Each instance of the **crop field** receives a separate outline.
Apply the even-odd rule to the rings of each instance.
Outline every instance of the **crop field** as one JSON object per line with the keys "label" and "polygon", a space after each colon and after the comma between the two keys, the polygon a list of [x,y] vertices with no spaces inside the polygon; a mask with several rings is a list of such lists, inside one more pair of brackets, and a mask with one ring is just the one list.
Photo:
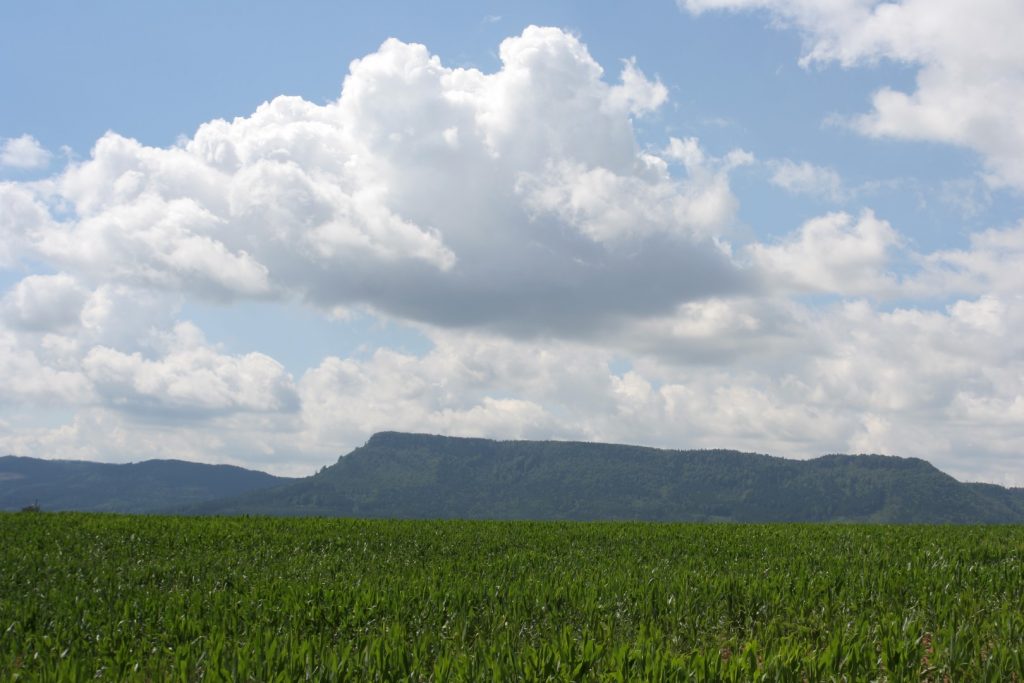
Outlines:
{"label": "crop field", "polygon": [[0,674],[2,680],[285,681],[316,680],[483,680],[990,681],[1022,680],[1024,673],[1024,529],[1017,527],[945,527],[818,525],[712,525],[385,521],[249,518],[190,518],[21,513],[0,515]]}

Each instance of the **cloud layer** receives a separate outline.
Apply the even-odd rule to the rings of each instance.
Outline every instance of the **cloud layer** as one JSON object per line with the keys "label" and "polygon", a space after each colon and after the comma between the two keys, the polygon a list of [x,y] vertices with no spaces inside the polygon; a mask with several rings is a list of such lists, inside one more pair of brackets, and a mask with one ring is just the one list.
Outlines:
{"label": "cloud layer", "polygon": [[[338,100],[322,105],[280,96],[243,118],[208,121],[174,147],[157,148],[108,132],[85,159],[44,180],[0,183],[0,268],[22,274],[0,297],[0,406],[0,449],[27,454],[112,459],[183,457],[248,464],[286,473],[306,473],[382,428],[487,436],[616,440],[676,447],[736,447],[806,457],[832,451],[878,451],[925,457],[958,476],[1024,483],[1014,460],[1024,421],[1023,227],[995,227],[973,235],[965,246],[920,254],[894,224],[868,207],[809,217],[775,242],[745,239],[731,178],[758,159],[740,148],[712,154],[695,139],[668,136],[654,147],[638,144],[633,125],[665,104],[669,90],[628,58],[615,78],[607,75],[577,36],[557,29],[531,27],[500,45],[501,67],[491,73],[446,66],[424,46],[391,40],[351,65]],[[311,307],[330,317],[352,307],[417,329],[433,346],[421,355],[383,347],[317,358],[307,370],[291,371],[264,352],[231,352],[205,335],[183,312],[189,301]],[[806,59],[852,66],[881,57],[911,61],[922,68],[913,116],[928,116],[929,69],[941,75],[968,58],[945,43],[943,11],[928,30],[907,23],[919,6],[691,0],[687,9],[765,7],[806,32]],[[812,193],[835,201],[845,193],[836,170],[787,160],[767,163],[776,192]],[[999,182],[1017,183],[1015,160],[969,134],[930,137],[978,149]],[[890,126],[896,114],[876,97],[877,110],[854,122],[866,134],[910,135]],[[990,20],[1001,8],[992,2],[980,10]]]}

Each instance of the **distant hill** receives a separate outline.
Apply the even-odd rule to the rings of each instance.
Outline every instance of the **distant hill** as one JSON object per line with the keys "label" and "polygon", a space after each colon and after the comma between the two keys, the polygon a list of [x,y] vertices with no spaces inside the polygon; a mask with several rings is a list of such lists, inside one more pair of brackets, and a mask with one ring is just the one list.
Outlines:
{"label": "distant hill", "polygon": [[0,510],[18,510],[37,502],[43,511],[69,510],[119,512],[152,512],[217,499],[228,498],[290,482],[294,480],[227,465],[210,465],[174,460],[153,460],[132,464],[107,464],[81,461],[47,460],[23,457],[0,456]]}
{"label": "distant hill", "polygon": [[360,517],[703,521],[769,522],[774,521],[812,521],[962,523],[1024,523],[1024,491],[989,485],[961,483],[921,459],[873,455],[831,455],[803,461],[725,450],[681,451],[596,443],[544,441],[502,441],[387,432],[374,435],[367,443],[316,475],[256,494],[191,506],[191,513],[352,516]]}

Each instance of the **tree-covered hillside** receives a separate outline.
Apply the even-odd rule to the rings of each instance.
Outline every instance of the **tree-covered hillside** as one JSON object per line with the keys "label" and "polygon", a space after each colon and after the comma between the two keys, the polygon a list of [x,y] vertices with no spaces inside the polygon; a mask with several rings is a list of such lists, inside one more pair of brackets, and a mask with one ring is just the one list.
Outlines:
{"label": "tree-covered hillside", "polygon": [[875,455],[831,455],[803,461],[725,450],[677,451],[623,445],[548,441],[502,441],[387,432],[374,435],[367,443],[314,476],[256,495],[192,507],[192,512],[419,518],[446,518],[699,521],[845,521],[991,523],[1024,521],[1021,491],[959,482],[922,460]]}

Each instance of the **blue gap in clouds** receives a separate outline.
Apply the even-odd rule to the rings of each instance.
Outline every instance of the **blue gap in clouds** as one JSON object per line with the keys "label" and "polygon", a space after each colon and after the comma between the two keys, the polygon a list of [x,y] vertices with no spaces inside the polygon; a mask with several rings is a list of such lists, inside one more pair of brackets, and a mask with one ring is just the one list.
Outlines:
{"label": "blue gap in clouds", "polygon": [[608,364],[608,369],[611,374],[620,376],[620,377],[633,370],[633,365],[631,360],[625,356],[614,355]]}
{"label": "blue gap in clouds", "polygon": [[58,273],[59,271],[46,262],[33,259],[22,259],[9,268],[0,267],[0,295],[11,289],[27,277],[34,275],[53,275]]}
{"label": "blue gap in clouds", "polygon": [[9,290],[11,289],[26,276],[26,273],[10,270],[0,268],[0,297]]}
{"label": "blue gap in clouds", "polygon": [[364,313],[355,313],[350,319],[332,320],[315,310],[302,305],[259,302],[247,302],[224,306],[191,302],[182,307],[181,319],[191,321],[203,331],[209,343],[219,345],[222,352],[234,355],[256,352],[266,354],[282,364],[296,379],[308,369],[315,367],[326,357],[366,357],[381,347],[411,355],[422,356],[434,346],[429,339],[413,327]]}

